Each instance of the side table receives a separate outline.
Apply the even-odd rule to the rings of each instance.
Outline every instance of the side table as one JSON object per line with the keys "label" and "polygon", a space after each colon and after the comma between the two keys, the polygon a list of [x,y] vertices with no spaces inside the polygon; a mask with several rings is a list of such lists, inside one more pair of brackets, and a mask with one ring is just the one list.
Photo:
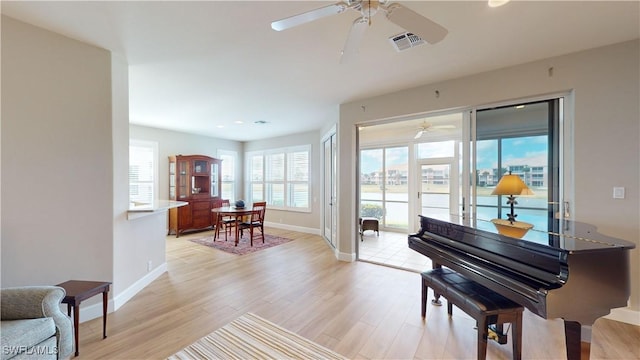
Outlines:
{"label": "side table", "polygon": [[71,311],[73,307],[74,332],[75,342],[75,356],[79,356],[79,338],[78,334],[79,316],[79,308],[81,302],[100,293],[103,293],[103,338],[107,337],[106,332],[106,328],[108,301],[108,293],[111,282],[86,281],[76,280],[72,280],[56,285],[65,289],[66,295],[62,301],[62,302],[67,304],[68,315],[71,316]]}

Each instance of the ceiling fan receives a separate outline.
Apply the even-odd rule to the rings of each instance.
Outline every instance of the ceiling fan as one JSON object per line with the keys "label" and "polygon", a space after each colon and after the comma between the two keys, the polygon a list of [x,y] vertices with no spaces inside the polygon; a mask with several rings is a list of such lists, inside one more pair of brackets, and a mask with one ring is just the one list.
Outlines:
{"label": "ceiling fan", "polygon": [[388,20],[423,39],[430,44],[434,44],[442,40],[447,35],[448,30],[440,25],[408,8],[396,3],[388,3],[388,0],[347,0],[272,22],[271,27],[278,32],[328,16],[342,13],[349,9],[357,11],[362,15],[354,21],[342,52],[341,63],[347,62],[356,54],[360,43],[367,29],[371,24],[371,18],[380,10],[385,13]]}
{"label": "ceiling fan", "polygon": [[414,135],[414,139],[418,139],[421,138],[424,133],[427,132],[434,130],[441,129],[455,129],[454,125],[447,124],[439,125],[435,125],[425,122],[424,122],[418,130],[415,136]]}

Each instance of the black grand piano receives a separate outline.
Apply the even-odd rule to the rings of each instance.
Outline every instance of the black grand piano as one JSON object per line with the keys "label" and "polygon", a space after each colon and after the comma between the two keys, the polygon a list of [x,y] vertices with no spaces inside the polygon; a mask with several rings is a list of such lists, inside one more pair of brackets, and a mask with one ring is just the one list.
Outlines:
{"label": "black grand piano", "polygon": [[447,221],[420,216],[421,229],[418,233],[409,235],[408,242],[410,248],[430,258],[434,267],[445,266],[520,304],[543,318],[560,318],[564,319],[567,353],[568,359],[580,359],[581,325],[593,325],[595,320],[610,313],[611,308],[626,307],[630,294],[630,267],[629,252],[635,247],[633,243],[599,234],[594,227],[583,223],[565,222],[562,232],[544,232],[533,230],[521,239],[502,235],[485,226],[488,222],[478,224],[478,219],[473,223],[454,216]]}

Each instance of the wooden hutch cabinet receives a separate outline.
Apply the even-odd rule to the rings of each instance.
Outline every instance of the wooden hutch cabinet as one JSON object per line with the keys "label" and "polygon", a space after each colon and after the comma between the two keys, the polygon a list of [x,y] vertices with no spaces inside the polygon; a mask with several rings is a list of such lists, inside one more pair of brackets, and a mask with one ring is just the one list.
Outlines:
{"label": "wooden hutch cabinet", "polygon": [[211,210],[215,207],[219,207],[221,203],[221,160],[203,155],[193,155],[188,156],[178,155],[169,157],[169,200],[184,201],[190,204],[169,210],[169,234],[175,234],[177,238],[181,233],[191,230],[200,230],[211,228],[215,225],[215,218]]}

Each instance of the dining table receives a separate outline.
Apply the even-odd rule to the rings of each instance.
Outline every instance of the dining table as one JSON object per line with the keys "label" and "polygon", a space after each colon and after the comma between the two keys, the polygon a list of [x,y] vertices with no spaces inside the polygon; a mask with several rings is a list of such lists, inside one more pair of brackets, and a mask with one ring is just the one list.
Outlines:
{"label": "dining table", "polygon": [[240,238],[240,223],[242,222],[242,218],[246,216],[251,216],[254,212],[253,208],[249,206],[241,207],[230,206],[226,207],[213,208],[212,212],[216,214],[216,225],[214,235],[214,242],[218,236],[221,223],[221,219],[225,217],[230,217],[235,219],[235,246],[237,246]]}

